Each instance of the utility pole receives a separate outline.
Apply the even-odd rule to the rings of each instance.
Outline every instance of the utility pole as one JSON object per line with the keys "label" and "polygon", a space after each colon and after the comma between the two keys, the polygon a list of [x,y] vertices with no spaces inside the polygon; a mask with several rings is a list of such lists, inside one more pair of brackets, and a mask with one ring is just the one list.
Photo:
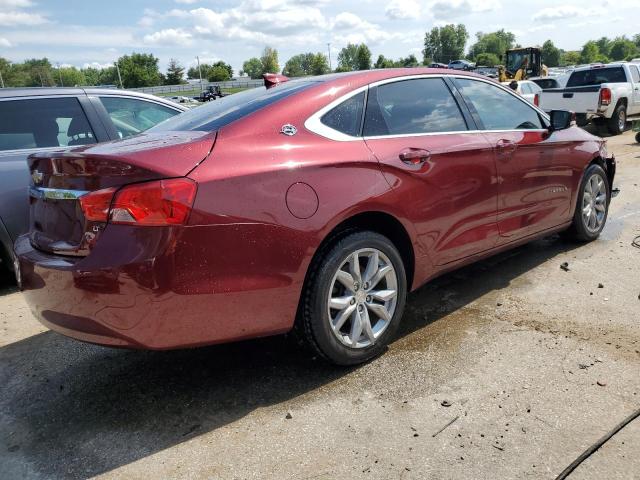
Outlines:
{"label": "utility pole", "polygon": [[5,88],[3,79],[1,71],[0,72],[0,88]]}
{"label": "utility pole", "polygon": [[64,86],[62,78],[60,68],[60,66],[59,61],[56,65],[58,70],[60,82],[61,83],[61,87],[65,87]]}
{"label": "utility pole", "polygon": [[121,89],[125,89],[124,88],[122,80],[120,71],[118,62],[114,62],[114,63],[116,67],[119,80]]}
{"label": "utility pole", "polygon": [[199,60],[199,56],[196,56],[199,73],[200,81],[201,93],[202,95],[203,89],[203,82],[201,69]]}
{"label": "utility pole", "polygon": [[328,51],[328,58],[330,71],[332,71],[331,58],[331,43],[327,43]]}

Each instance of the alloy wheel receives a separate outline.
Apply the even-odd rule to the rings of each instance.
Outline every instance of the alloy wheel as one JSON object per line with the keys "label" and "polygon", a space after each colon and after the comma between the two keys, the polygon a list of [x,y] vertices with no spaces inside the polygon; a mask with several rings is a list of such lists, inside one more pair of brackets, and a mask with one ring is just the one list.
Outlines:
{"label": "alloy wheel", "polygon": [[389,326],[397,305],[398,287],[397,273],[391,262],[382,251],[372,248],[364,248],[351,253],[342,263],[333,277],[328,299],[328,320],[331,329],[340,342],[351,348],[363,348],[373,345]]}
{"label": "alloy wheel", "polygon": [[601,175],[595,173],[586,182],[583,193],[582,210],[582,214],[584,225],[590,232],[595,232],[600,229],[605,219],[607,198],[607,192],[605,182]]}

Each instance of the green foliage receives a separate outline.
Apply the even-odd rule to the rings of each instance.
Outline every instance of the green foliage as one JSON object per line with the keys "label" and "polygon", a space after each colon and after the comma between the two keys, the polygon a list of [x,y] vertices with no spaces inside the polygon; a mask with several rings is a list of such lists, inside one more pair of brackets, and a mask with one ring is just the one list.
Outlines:
{"label": "green foliage", "polygon": [[269,73],[276,73],[280,71],[279,63],[278,58],[278,51],[268,46],[264,48],[262,55],[260,59],[262,66],[262,74]]}
{"label": "green foliage", "polygon": [[592,63],[596,62],[598,58],[601,54],[598,47],[597,43],[594,41],[588,41],[582,48],[580,55],[580,62],[585,64]]}
{"label": "green foliage", "polygon": [[297,77],[309,75],[320,75],[328,73],[329,69],[327,57],[321,53],[303,53],[291,57],[287,62],[283,70],[283,74],[289,77]]}
{"label": "green foliage", "polygon": [[606,37],[602,37],[596,41],[595,42],[598,48],[599,52],[602,56],[609,56],[611,50],[612,44],[611,40]]}
{"label": "green foliage", "polygon": [[243,63],[243,72],[251,78],[254,79],[258,79],[262,77],[263,67],[261,60],[259,58],[253,57]]}
{"label": "green foliage", "polygon": [[377,59],[373,67],[376,69],[380,69],[391,68],[395,67],[395,62],[391,59],[387,59],[384,55],[380,54]]}
{"label": "green foliage", "polygon": [[432,60],[438,62],[448,63],[450,61],[459,59],[463,57],[466,42],[469,37],[466,27],[462,24],[455,25],[450,24],[442,27],[435,27],[429,32],[425,33],[423,56],[425,64]]}
{"label": "green foliage", "polygon": [[66,67],[57,69],[54,74],[54,78],[58,81],[58,85],[67,87],[72,86],[84,86],[88,85],[86,78],[83,72],[75,67]]}
{"label": "green foliage", "polygon": [[152,54],[136,53],[135,52],[130,55],[124,55],[117,60],[120,70],[123,84],[125,88],[133,88],[149,86],[155,86],[160,84],[161,76],[158,67],[158,58]]}
{"label": "green foliage", "polygon": [[561,51],[555,46],[551,40],[546,40],[543,45],[541,53],[542,61],[547,67],[556,67],[560,65],[561,57]]}
{"label": "green foliage", "polygon": [[394,61],[385,57],[381,53],[378,57],[373,67],[377,69],[391,68],[414,67],[420,66],[416,57],[412,54],[404,58]]}
{"label": "green foliage", "polygon": [[484,62],[480,62],[477,60],[477,56],[483,53],[490,53],[500,58],[505,54],[506,50],[513,48],[515,41],[515,35],[502,29],[495,32],[487,33],[478,32],[476,35],[476,43],[470,47],[469,58],[476,61],[476,63],[484,65]]}
{"label": "green foliage", "polygon": [[576,51],[567,51],[562,53],[560,66],[576,65],[580,63],[580,52]]}
{"label": "green foliage", "polygon": [[229,80],[231,77],[228,69],[223,66],[219,65],[213,65],[208,71],[207,80],[211,82],[217,82]]}
{"label": "green foliage", "polygon": [[[224,77],[222,80],[209,80],[212,81],[220,81],[227,80],[233,77],[233,69],[230,64],[228,64],[223,61],[219,61],[212,64],[202,63],[200,65],[203,80],[207,80],[213,76],[217,78]],[[200,74],[197,65],[188,69],[187,74],[187,78],[192,79],[200,79]],[[222,68],[226,70],[226,75],[221,72],[218,68]],[[212,74],[213,68],[216,68],[216,73]]]}
{"label": "green foliage", "polygon": [[481,66],[485,66],[492,67],[496,66],[500,64],[500,57],[493,53],[479,53],[475,58],[476,65]]}
{"label": "green foliage", "polygon": [[612,43],[609,53],[609,57],[614,61],[631,59],[637,54],[639,50],[635,43],[627,38],[626,36],[616,38]]}
{"label": "green foliage", "polygon": [[363,43],[361,44],[352,44],[350,43],[342,49],[338,55],[338,68],[335,70],[341,72],[361,70],[367,70],[372,67],[371,52],[367,45]]}
{"label": "green foliage", "polygon": [[184,68],[177,60],[172,58],[169,62],[167,69],[167,73],[164,82],[167,85],[174,85],[186,83],[184,79]]}

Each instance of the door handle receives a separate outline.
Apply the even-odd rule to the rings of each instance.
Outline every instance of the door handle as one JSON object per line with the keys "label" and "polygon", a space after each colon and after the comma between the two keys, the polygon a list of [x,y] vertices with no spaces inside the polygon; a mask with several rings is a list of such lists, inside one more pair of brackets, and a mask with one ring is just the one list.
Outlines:
{"label": "door handle", "polygon": [[400,160],[406,164],[412,166],[418,166],[422,165],[430,159],[431,155],[429,151],[424,149],[416,148],[408,148],[401,151],[399,155]]}
{"label": "door handle", "polygon": [[501,152],[509,154],[514,152],[517,148],[517,143],[513,142],[514,141],[503,139],[501,139],[497,141],[496,146],[497,150]]}

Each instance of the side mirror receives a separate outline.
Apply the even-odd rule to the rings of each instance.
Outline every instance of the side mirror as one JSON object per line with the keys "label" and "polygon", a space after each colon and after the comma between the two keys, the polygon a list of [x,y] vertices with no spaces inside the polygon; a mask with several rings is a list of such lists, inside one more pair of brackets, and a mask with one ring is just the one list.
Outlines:
{"label": "side mirror", "polygon": [[552,132],[558,130],[568,129],[575,120],[575,113],[570,111],[560,110],[552,110],[550,113],[550,125],[549,130]]}

